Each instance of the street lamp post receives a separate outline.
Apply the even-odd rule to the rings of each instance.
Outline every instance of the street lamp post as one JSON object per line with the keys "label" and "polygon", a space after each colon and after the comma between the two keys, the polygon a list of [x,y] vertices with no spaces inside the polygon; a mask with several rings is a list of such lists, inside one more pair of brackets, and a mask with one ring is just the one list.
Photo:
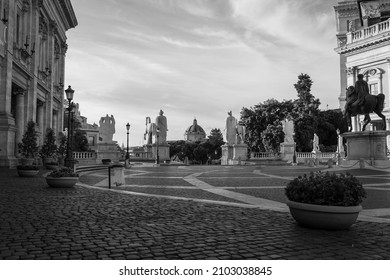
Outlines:
{"label": "street lamp post", "polygon": [[160,131],[158,127],[157,126],[156,133],[156,139],[157,137],[156,142],[156,164],[158,165],[160,163],[159,158],[159,133]]}
{"label": "street lamp post", "polygon": [[126,168],[129,167],[130,167],[130,161],[129,146],[129,134],[130,124],[128,123],[126,124],[127,134],[127,149],[125,163]]}
{"label": "street lamp post", "polygon": [[67,147],[67,155],[65,161],[65,165],[68,167],[73,169],[74,168],[74,164],[72,152],[71,141],[71,118],[72,102],[74,94],[74,90],[72,89],[70,85],[69,85],[68,89],[65,90],[66,96],[67,99],[69,103],[68,106],[68,128]]}

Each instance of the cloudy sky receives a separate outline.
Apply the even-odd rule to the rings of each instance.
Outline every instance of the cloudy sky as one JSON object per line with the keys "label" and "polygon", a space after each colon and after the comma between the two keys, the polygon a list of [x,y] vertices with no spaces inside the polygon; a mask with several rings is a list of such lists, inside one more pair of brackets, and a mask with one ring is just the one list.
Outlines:
{"label": "cloudy sky", "polygon": [[242,107],[250,107],[271,98],[281,101],[297,98],[297,94],[293,86],[301,72],[309,74],[313,80],[312,93],[322,102],[321,109],[338,108],[339,84],[339,55],[333,50],[336,46],[336,25],[334,8],[337,0],[166,0],[72,0],[79,25],[67,32],[69,48],[67,54],[65,83],[75,89],[75,102],[79,103],[81,114],[88,118],[89,123],[98,123],[102,116],[114,114],[116,122],[115,140],[126,145],[126,122],[130,123],[130,146],[142,145],[145,128],[145,119],[148,115],[154,120],[161,108],[168,121],[168,140],[184,140],[184,133],[195,117],[208,135],[212,128],[224,129],[227,112],[231,110],[238,120]]}

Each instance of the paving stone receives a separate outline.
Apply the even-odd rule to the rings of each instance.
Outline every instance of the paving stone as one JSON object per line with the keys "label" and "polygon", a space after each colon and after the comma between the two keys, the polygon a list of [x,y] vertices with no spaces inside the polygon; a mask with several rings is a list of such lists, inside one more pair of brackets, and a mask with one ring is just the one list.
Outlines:
{"label": "paving stone", "polygon": [[[44,178],[39,177],[27,180],[19,177],[14,173],[0,169],[0,251],[0,259],[206,259],[374,259],[390,259],[390,234],[390,224],[358,221],[349,231],[326,231],[306,229],[298,226],[288,213],[207,203],[131,195],[77,186],[68,190],[47,188]],[[193,167],[200,172],[209,172],[210,178],[220,184],[223,177],[234,177],[238,169],[232,168],[227,173],[224,167]],[[279,176],[288,174],[287,170],[274,170],[262,167],[260,171]],[[166,176],[178,172],[176,167],[160,167],[152,172],[159,170]],[[248,180],[240,178],[242,184],[256,182],[257,176],[248,176]],[[260,167],[241,167],[251,174]],[[264,182],[275,183],[271,177],[266,180],[258,180],[259,186]],[[379,191],[370,193],[377,197],[384,193]],[[160,180],[157,178],[149,178],[151,182]],[[363,169],[358,176],[365,176]],[[230,184],[234,185],[237,180],[231,180]],[[370,201],[369,206],[374,207],[374,202]],[[270,195],[271,190],[267,189],[266,195]],[[151,170],[144,168],[145,174]],[[385,202],[381,201],[379,205],[384,206]],[[218,196],[211,199],[219,200]]]}

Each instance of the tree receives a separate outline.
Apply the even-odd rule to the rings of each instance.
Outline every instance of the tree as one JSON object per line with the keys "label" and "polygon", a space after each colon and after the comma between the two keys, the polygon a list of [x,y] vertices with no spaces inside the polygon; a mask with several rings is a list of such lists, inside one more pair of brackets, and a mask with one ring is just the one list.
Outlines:
{"label": "tree", "polygon": [[72,147],[73,151],[88,151],[89,147],[88,140],[86,137],[85,132],[84,132],[80,130],[76,130],[73,137],[73,143]]}
{"label": "tree", "polygon": [[[240,124],[244,125],[246,128],[246,137],[245,141],[249,147],[253,151],[266,151],[263,141],[263,137],[262,132],[266,130],[269,124],[279,126],[281,121],[291,116],[294,107],[293,101],[289,100],[284,100],[282,103],[274,99],[267,99],[264,103],[260,103],[250,108],[243,108],[241,112]],[[273,140],[269,139],[273,137],[270,133],[268,136],[270,138],[266,141],[279,141],[279,136],[275,135],[275,139]]]}
{"label": "tree", "polygon": [[41,147],[39,152],[41,157],[44,158],[50,158],[56,155],[57,150],[56,139],[54,131],[52,128],[48,128],[46,131],[46,133],[43,145]]}
{"label": "tree", "polygon": [[216,128],[212,129],[205,144],[204,145],[207,150],[207,152],[208,158],[213,159],[217,159],[221,158],[222,154],[222,151],[221,146],[225,143],[223,139],[223,135],[220,129]]}
{"label": "tree", "polygon": [[293,108],[294,108],[291,114],[294,121],[295,139],[297,146],[297,151],[308,152],[312,151],[312,143],[308,139],[312,140],[314,135],[318,129],[318,118],[320,101],[314,97],[311,93],[311,87],[313,83],[309,75],[307,74],[299,74],[297,83],[293,85],[296,90],[298,95],[298,99],[294,100]]}
{"label": "tree", "polygon": [[19,151],[23,157],[28,158],[34,158],[37,154],[39,149],[38,146],[37,142],[38,138],[38,133],[36,130],[36,126],[35,122],[31,121],[29,121],[27,125],[27,129],[23,135],[21,142],[22,143],[18,143],[18,145]]}
{"label": "tree", "polygon": [[266,129],[262,132],[261,137],[262,135],[262,141],[265,151],[274,153],[279,152],[280,143],[282,143],[284,139],[284,134],[282,126],[279,121],[279,123],[273,124],[269,124]]}

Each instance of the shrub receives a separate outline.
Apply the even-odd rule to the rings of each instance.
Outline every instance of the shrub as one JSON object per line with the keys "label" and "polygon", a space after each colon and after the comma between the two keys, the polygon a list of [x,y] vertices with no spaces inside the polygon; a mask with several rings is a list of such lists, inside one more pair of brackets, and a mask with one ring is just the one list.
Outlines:
{"label": "shrub", "polygon": [[18,165],[17,168],[17,170],[38,170],[41,168],[37,165]]}
{"label": "shrub", "polygon": [[327,172],[326,173],[320,172],[315,173],[311,172],[309,176],[307,175],[300,176],[292,181],[290,181],[285,189],[285,194],[290,201],[312,204],[322,205],[343,206],[358,206],[366,196],[366,192],[360,182],[355,177],[348,173],[339,175]]}
{"label": "shrub", "polygon": [[67,167],[63,167],[61,168],[53,171],[47,176],[50,177],[58,178],[61,177],[78,177],[79,175],[73,171],[73,169]]}
{"label": "shrub", "polygon": [[19,152],[20,152],[23,157],[28,158],[34,158],[38,152],[38,146],[37,141],[38,137],[38,133],[36,130],[36,126],[35,122],[31,121],[29,121],[27,125],[27,129],[22,138],[21,143],[18,143]]}
{"label": "shrub", "polygon": [[44,142],[41,148],[40,147],[40,152],[39,152],[42,158],[47,158],[52,157],[56,155],[57,147],[56,143],[55,145],[56,139],[55,134],[53,129],[49,128],[48,127],[45,137]]}
{"label": "shrub", "polygon": [[109,164],[111,161],[111,159],[102,159],[102,163],[105,164]]}

